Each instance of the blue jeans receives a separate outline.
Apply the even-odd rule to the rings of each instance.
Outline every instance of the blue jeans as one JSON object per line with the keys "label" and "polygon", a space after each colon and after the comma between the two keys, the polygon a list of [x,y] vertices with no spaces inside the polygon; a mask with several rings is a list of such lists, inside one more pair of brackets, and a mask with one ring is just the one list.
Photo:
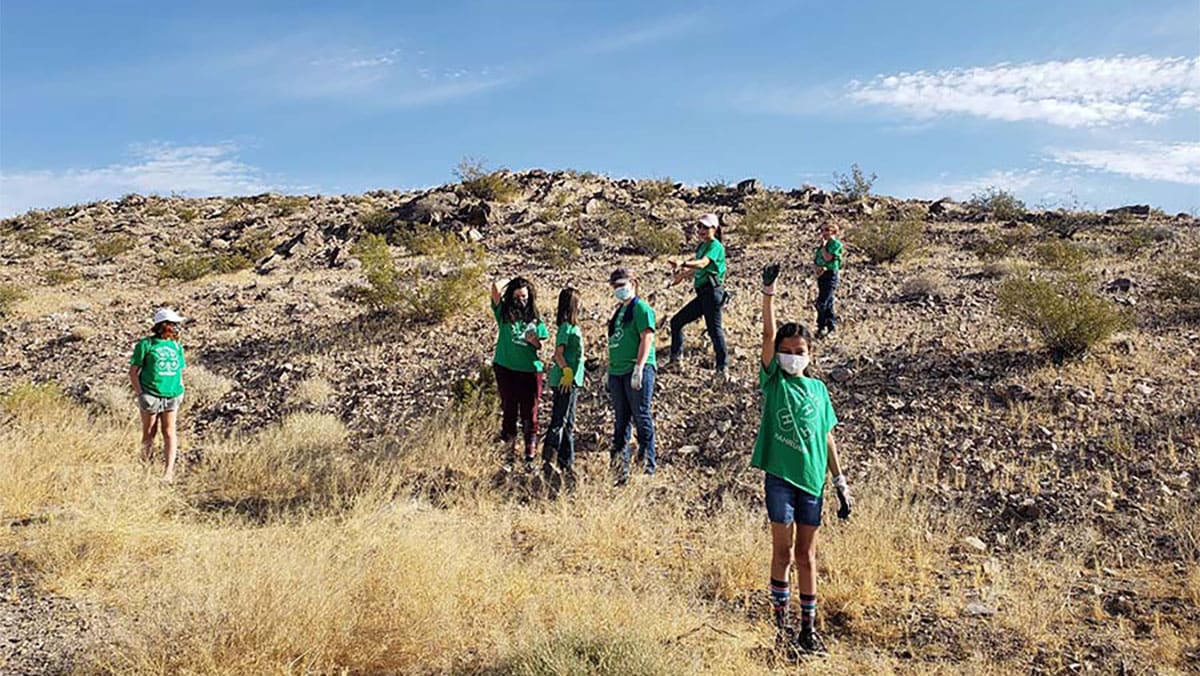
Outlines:
{"label": "blue jeans", "polygon": [[817,316],[817,326],[818,330],[826,328],[831,331],[835,329],[837,319],[834,309],[834,292],[838,288],[840,280],[839,271],[830,270],[821,274],[818,278],[818,297],[816,302]]}
{"label": "blue jeans", "polygon": [[564,470],[572,467],[574,459],[574,446],[573,431],[578,390],[579,386],[575,386],[565,393],[554,387],[551,419],[543,447],[543,462],[550,463],[557,457],[557,465]]}
{"label": "blue jeans", "polygon": [[715,353],[715,364],[717,369],[725,368],[727,361],[727,352],[722,323],[722,305],[724,289],[707,284],[695,290],[697,295],[670,319],[671,335],[670,357],[673,361],[681,357],[684,343],[683,328],[703,316],[708,334],[712,341]]}
{"label": "blue jeans", "polygon": [[644,456],[646,472],[652,475],[656,470],[655,431],[651,407],[656,371],[654,365],[645,365],[643,375],[642,389],[638,391],[631,388],[631,374],[617,375],[609,375],[608,388],[615,419],[611,457],[616,458],[619,453],[622,463],[622,472],[628,473],[631,460],[629,442],[631,435],[631,424],[636,426],[639,449],[639,457]]}

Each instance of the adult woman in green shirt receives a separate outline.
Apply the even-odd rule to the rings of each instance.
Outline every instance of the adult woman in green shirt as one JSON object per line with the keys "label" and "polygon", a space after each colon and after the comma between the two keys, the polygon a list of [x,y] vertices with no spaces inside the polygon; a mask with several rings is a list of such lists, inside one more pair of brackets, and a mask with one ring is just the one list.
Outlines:
{"label": "adult woman in green shirt", "polygon": [[517,421],[519,416],[523,430],[526,470],[532,469],[535,458],[535,446],[538,429],[538,407],[543,381],[543,364],[539,356],[543,341],[549,338],[548,330],[536,308],[536,290],[530,281],[516,276],[505,284],[494,280],[490,289],[493,315],[497,322],[498,332],[493,361],[502,412],[501,439],[509,445],[505,467],[510,467],[515,462],[517,443]]}
{"label": "adult woman in green shirt", "polygon": [[184,351],[178,340],[183,317],[170,308],[161,308],[153,315],[151,335],[140,340],[135,345],[130,359],[129,378],[140,411],[142,435],[142,452],[145,462],[152,462],[154,438],[161,427],[165,456],[164,481],[173,481],[177,454],[177,418],[184,392],[182,373],[186,366]]}
{"label": "adult woman in green shirt", "polygon": [[694,259],[667,259],[675,273],[672,285],[691,278],[696,296],[671,318],[671,345],[668,365],[673,366],[681,359],[684,343],[683,328],[703,316],[707,332],[713,344],[717,380],[724,380],[726,371],[727,352],[722,323],[722,308],[725,298],[725,292],[722,286],[726,271],[726,256],[719,219],[716,214],[709,213],[700,217],[692,229],[698,241]]}
{"label": "adult woman in green shirt", "polygon": [[[764,490],[772,537],[771,579],[769,588],[778,630],[777,643],[789,652],[818,653],[825,649],[815,630],[816,600],[816,533],[821,521],[822,496],[827,470],[832,472],[841,507],[837,516],[848,519],[852,503],[838,456],[833,430],[837,422],[825,383],[804,375],[810,360],[811,334],[801,324],[785,323],[776,331],[773,297],[780,266],[773,264],[763,269],[763,314],[760,383],[763,398],[760,424],[751,465],[765,471]],[[795,559],[801,605],[801,631],[795,632],[789,619],[789,568]]]}

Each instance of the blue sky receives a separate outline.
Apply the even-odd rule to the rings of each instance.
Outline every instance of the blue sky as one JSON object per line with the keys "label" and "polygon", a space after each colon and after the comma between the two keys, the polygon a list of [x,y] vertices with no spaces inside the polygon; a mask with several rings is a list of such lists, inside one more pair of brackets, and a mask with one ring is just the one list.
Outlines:
{"label": "blue sky", "polygon": [[989,185],[1013,190],[1028,202],[1101,208],[1143,201],[1175,211],[1200,209],[1200,4],[1196,0],[940,2],[354,2],[69,2],[6,0],[0,8],[0,214],[136,193],[201,195],[263,192],[355,193],[373,189],[423,187],[453,180],[452,167],[465,155],[512,168],[572,168],[621,176],[673,178],[690,183],[758,177],[773,186],[830,185],[832,174],[855,162],[879,176],[875,191],[905,197],[967,197]]}

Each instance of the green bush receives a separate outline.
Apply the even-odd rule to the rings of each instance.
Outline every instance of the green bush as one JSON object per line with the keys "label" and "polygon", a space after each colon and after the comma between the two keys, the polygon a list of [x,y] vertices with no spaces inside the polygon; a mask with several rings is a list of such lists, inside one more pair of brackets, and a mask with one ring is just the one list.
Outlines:
{"label": "green bush", "polygon": [[395,214],[386,209],[375,209],[359,216],[359,222],[368,233],[375,234],[380,234],[388,232],[391,226],[396,219]]}
{"label": "green bush", "polygon": [[632,238],[637,231],[639,225],[643,220],[641,217],[631,212],[617,210],[609,213],[607,219],[607,231],[611,234]]}
{"label": "green bush", "polygon": [[460,180],[463,188],[468,194],[479,199],[504,202],[511,202],[519,196],[521,189],[519,183],[504,170],[488,171],[484,159],[466,157],[462,159],[456,167],[454,173]]}
{"label": "green bush", "polygon": [[902,257],[910,255],[920,247],[924,238],[924,225],[920,220],[910,219],[895,221],[880,219],[873,219],[860,224],[851,230],[847,238],[854,248],[862,252],[870,262],[878,264],[897,260]]}
{"label": "green bush", "polygon": [[480,367],[476,375],[462,378],[454,382],[451,388],[455,402],[461,405],[484,402],[498,402],[498,391],[494,369],[487,365]]}
{"label": "green bush", "polygon": [[1043,242],[1034,247],[1033,258],[1049,269],[1066,272],[1077,272],[1083,269],[1088,260],[1092,257],[1092,253],[1085,247],[1059,239]]}
{"label": "green bush", "polygon": [[179,219],[185,223],[189,223],[195,220],[199,215],[196,209],[189,207],[185,207],[178,210],[176,214]]}
{"label": "green bush", "polygon": [[877,175],[873,173],[867,176],[857,163],[853,163],[849,174],[835,172],[833,183],[835,191],[844,194],[848,199],[857,200],[867,197],[870,193],[877,179]]}
{"label": "green bush", "polygon": [[372,233],[359,240],[352,251],[362,263],[368,286],[355,294],[356,299],[377,311],[400,312],[413,320],[440,322],[470,305],[472,299],[480,293],[485,273],[484,256],[481,248],[460,243],[452,250],[446,252],[440,259],[427,266],[418,266],[403,271],[396,269],[385,237]]}
{"label": "green bush", "polygon": [[124,234],[116,234],[94,243],[94,249],[97,255],[106,259],[116,258],[115,257],[132,249],[136,244],[136,239],[130,235]]}
{"label": "green bush", "polygon": [[635,223],[632,241],[633,245],[639,252],[655,257],[677,253],[684,243],[684,238],[681,232],[675,227],[664,225],[655,225],[645,220],[640,220]]}
{"label": "green bush", "polygon": [[443,256],[452,255],[461,245],[461,241],[455,233],[443,232],[433,226],[424,224],[417,224],[408,229],[396,232],[397,243],[405,247],[413,253],[418,255],[435,256]]}
{"label": "green bush", "polygon": [[1152,247],[1156,244],[1172,240],[1175,235],[1174,231],[1165,227],[1146,224],[1139,224],[1118,235],[1114,243],[1114,249],[1119,254],[1127,256],[1134,256]]}
{"label": "green bush", "polygon": [[26,294],[22,288],[16,284],[12,283],[0,283],[0,316],[6,316],[11,314],[12,310],[15,305],[26,297]]}
{"label": "green bush", "polygon": [[653,205],[657,205],[674,195],[676,186],[674,181],[669,176],[656,179],[648,179],[637,182],[636,192],[637,196]]}
{"label": "green bush", "polygon": [[185,256],[169,260],[159,265],[158,274],[159,279],[172,279],[182,281],[191,281],[202,278],[213,271],[212,260],[206,257],[198,256]]}
{"label": "green bush", "polygon": [[265,231],[243,233],[230,250],[207,256],[189,255],[169,260],[159,266],[158,275],[160,279],[174,279],[182,281],[192,281],[210,274],[225,274],[251,268],[259,260],[267,256],[272,251],[273,241]]}
{"label": "green bush", "polygon": [[71,266],[62,266],[48,269],[44,274],[44,279],[47,284],[55,286],[75,281],[81,278],[81,274],[78,269]]}
{"label": "green bush", "polygon": [[1011,253],[1017,248],[1033,237],[1035,233],[1031,226],[1024,225],[1016,228],[1001,230],[994,228],[975,242],[972,248],[980,260],[987,262],[998,261]]}
{"label": "green bush", "polygon": [[752,196],[745,201],[745,213],[738,227],[738,233],[748,241],[756,243],[760,241],[771,231],[772,227],[783,220],[786,203],[786,198],[780,193],[765,191]]}
{"label": "green bush", "polygon": [[581,247],[578,238],[572,233],[564,229],[556,229],[541,238],[539,248],[539,256],[546,264],[558,269],[565,269],[573,262],[578,259],[581,253]]}
{"label": "green bush", "polygon": [[1002,282],[998,292],[999,310],[1002,315],[1018,322],[1039,335],[1056,361],[1083,357],[1093,347],[1129,324],[1129,319],[1110,302],[1090,290],[1086,279],[1077,277],[1059,280],[1010,278]]}
{"label": "green bush", "polygon": [[1026,205],[1011,192],[994,186],[990,186],[981,192],[973,194],[968,204],[973,207],[987,214],[996,220],[1015,220],[1021,218],[1026,212]]}
{"label": "green bush", "polygon": [[1181,252],[1179,256],[1161,267],[1158,274],[1158,296],[1186,304],[1200,306],[1200,270],[1196,269],[1195,261],[1200,260],[1200,246],[1189,251]]}
{"label": "green bush", "polygon": [[309,198],[302,196],[284,196],[275,199],[272,204],[272,212],[275,217],[287,217],[308,209],[310,206]]}
{"label": "green bush", "polygon": [[490,676],[554,676],[565,674],[584,676],[663,676],[688,672],[675,663],[667,652],[656,642],[642,638],[597,635],[593,633],[573,633],[559,632],[554,635],[518,652],[486,672]]}

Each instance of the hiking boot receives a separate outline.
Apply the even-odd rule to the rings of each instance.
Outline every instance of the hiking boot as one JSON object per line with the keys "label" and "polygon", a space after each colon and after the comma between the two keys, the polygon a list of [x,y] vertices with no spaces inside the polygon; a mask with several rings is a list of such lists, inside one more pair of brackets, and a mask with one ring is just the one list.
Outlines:
{"label": "hiking boot", "polygon": [[535,470],[535,457],[533,454],[529,454],[524,457],[523,465],[524,463],[524,472],[532,474]]}
{"label": "hiking boot", "polygon": [[778,626],[775,645],[775,651],[786,660],[794,662],[800,660],[803,655],[796,630],[792,627],[788,626]]}
{"label": "hiking boot", "polygon": [[798,635],[796,644],[800,651],[807,655],[818,656],[825,656],[829,654],[822,638],[816,632],[813,628],[809,627],[801,630]]}
{"label": "hiking boot", "polygon": [[718,367],[714,373],[712,380],[712,386],[719,387],[733,383],[733,378],[730,376],[726,367]]}

